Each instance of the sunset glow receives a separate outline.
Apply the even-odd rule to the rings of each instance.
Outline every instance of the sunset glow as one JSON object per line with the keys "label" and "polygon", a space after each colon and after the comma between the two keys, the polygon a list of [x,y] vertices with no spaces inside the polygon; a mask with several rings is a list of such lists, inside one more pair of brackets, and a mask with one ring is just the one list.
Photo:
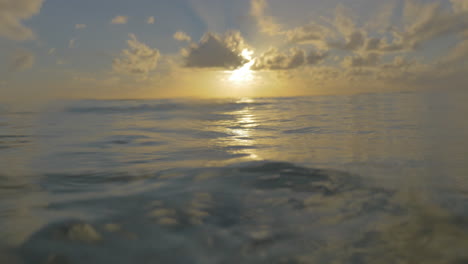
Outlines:
{"label": "sunset glow", "polygon": [[[363,92],[430,89],[443,89],[448,82],[460,87],[466,87],[468,83],[467,67],[468,57],[468,6],[466,0],[406,0],[384,1],[360,0],[294,0],[290,2],[279,0],[214,1],[202,0],[174,0],[163,4],[159,1],[148,2],[121,0],[97,2],[88,0],[74,2],[45,0],[2,0],[0,15],[0,61],[4,62],[0,69],[0,101],[45,101],[61,98],[75,99],[88,98],[112,99],[123,98],[222,97],[252,97],[363,93]],[[83,13],[90,6],[96,9],[94,13]]]}
{"label": "sunset glow", "polygon": [[251,82],[254,78],[254,74],[251,68],[255,63],[255,59],[253,58],[252,57],[254,53],[253,51],[246,49],[244,49],[241,54],[243,58],[244,58],[249,61],[248,62],[238,69],[234,70],[229,78],[230,81],[237,83],[247,83]]}

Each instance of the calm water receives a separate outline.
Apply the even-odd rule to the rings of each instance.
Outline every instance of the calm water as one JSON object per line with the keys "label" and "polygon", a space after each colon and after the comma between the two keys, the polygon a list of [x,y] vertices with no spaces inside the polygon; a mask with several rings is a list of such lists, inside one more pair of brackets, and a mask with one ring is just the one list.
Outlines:
{"label": "calm water", "polygon": [[211,100],[141,100],[56,102],[38,111],[26,111],[15,105],[0,105],[0,263],[261,263],[468,263],[468,103],[468,93],[451,91],[286,98]]}

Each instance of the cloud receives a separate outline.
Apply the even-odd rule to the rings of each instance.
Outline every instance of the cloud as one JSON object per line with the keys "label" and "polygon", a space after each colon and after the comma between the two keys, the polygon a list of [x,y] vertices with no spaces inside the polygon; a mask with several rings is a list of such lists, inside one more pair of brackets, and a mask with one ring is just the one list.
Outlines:
{"label": "cloud", "polygon": [[295,28],[286,32],[287,35],[290,42],[294,43],[303,44],[307,44],[311,43],[316,44],[319,42],[323,42],[327,36],[330,32],[330,30],[323,26],[312,22],[309,24]]}
{"label": "cloud", "polygon": [[305,51],[300,49],[295,48],[291,49],[288,53],[283,53],[274,48],[270,48],[270,49],[256,58],[251,70],[289,70],[298,68],[307,65],[315,65],[320,63],[327,57],[327,53],[321,53],[313,51],[307,56]]}
{"label": "cloud", "polygon": [[49,48],[48,55],[53,55],[55,53],[56,49],[55,48],[51,48],[50,50]]}
{"label": "cloud", "polygon": [[[328,34],[328,38],[325,45],[327,49],[335,49],[354,52],[361,51],[386,52],[399,51],[403,49],[403,45],[394,43],[390,44],[384,39],[380,37],[368,37],[368,33],[364,29],[360,28],[356,25],[353,13],[351,10],[340,4],[335,8],[335,17],[328,32],[336,31],[336,34],[330,33]],[[394,40],[398,40],[401,38],[394,35]],[[391,5],[387,7],[393,10],[393,6]],[[331,35],[336,38],[330,40]],[[385,16],[389,16],[387,13]]]}
{"label": "cloud", "polygon": [[147,18],[147,24],[154,24],[155,23],[155,19],[154,16],[151,16]]}
{"label": "cloud", "polygon": [[191,37],[186,33],[181,31],[177,31],[179,32],[176,32],[173,36],[174,39],[179,41],[186,42],[191,42]]}
{"label": "cloud", "polygon": [[18,72],[19,71],[23,71],[28,69],[32,67],[35,61],[35,57],[33,53],[29,51],[25,50],[20,50],[16,52],[15,52],[10,59],[9,68],[12,71]]}
{"label": "cloud", "polygon": [[35,38],[33,31],[29,28],[22,24],[22,21],[30,19],[33,16],[39,13],[42,6],[44,0],[0,0],[0,37],[4,37],[13,40],[21,41]]}
{"label": "cloud", "polygon": [[87,25],[85,24],[76,24],[75,27],[75,29],[83,29],[87,28]]}
{"label": "cloud", "polygon": [[232,69],[240,67],[248,61],[241,55],[243,49],[247,47],[243,38],[239,32],[235,31],[231,31],[222,36],[212,33],[206,33],[202,38],[199,43],[195,44],[196,43],[191,44],[188,48],[182,50],[182,54],[184,58],[186,67],[193,68],[225,68]]}
{"label": "cloud", "polygon": [[[351,10],[340,4],[336,6],[334,19],[330,20],[326,18],[320,17],[325,23],[310,22],[304,25],[287,30],[283,30],[280,25],[276,23],[272,16],[265,15],[268,7],[266,0],[251,0],[251,14],[256,20],[260,30],[270,35],[285,35],[289,43],[302,44],[312,44],[317,48],[325,50],[334,49],[356,52],[390,53],[397,52],[409,52],[421,48],[426,43],[442,36],[464,33],[468,38],[468,0],[450,0],[452,4],[452,9],[447,9],[439,2],[432,2],[426,3],[413,0],[406,0],[403,9],[403,19],[402,27],[389,27],[384,31],[368,33],[364,28],[359,28],[356,24],[356,19]],[[386,18],[382,20],[388,21],[391,13],[397,10],[394,5],[387,5],[384,13]],[[367,25],[367,29],[372,28]]]}
{"label": "cloud", "polygon": [[404,56],[396,56],[392,62],[384,64],[380,67],[383,69],[389,70],[394,69],[400,70],[405,69],[413,65],[414,64],[412,61],[408,61]]}
{"label": "cloud", "polygon": [[69,41],[68,48],[71,48],[69,49],[75,48],[76,40],[77,39],[70,39]]}
{"label": "cloud", "polygon": [[113,24],[127,24],[128,20],[128,16],[119,16],[121,15],[114,17],[111,21],[110,23]]}
{"label": "cloud", "polygon": [[152,71],[156,69],[158,62],[160,58],[160,53],[158,49],[151,48],[145,44],[138,41],[138,40],[134,34],[129,34],[130,40],[126,41],[130,49],[124,49],[121,53],[120,58],[115,58],[113,61],[113,69],[115,72],[127,74],[138,74],[142,75],[147,74]]}
{"label": "cloud", "polygon": [[342,63],[343,66],[348,68],[373,67],[378,65],[380,61],[380,54],[376,53],[370,53],[363,56],[359,55],[353,56],[346,56]]}
{"label": "cloud", "polygon": [[452,67],[460,63],[465,63],[465,65],[468,61],[468,40],[464,40],[460,42],[459,42],[449,53],[440,60],[439,64],[445,66]]}
{"label": "cloud", "polygon": [[344,42],[329,42],[328,45],[331,48],[339,49],[343,50],[354,51],[358,50],[362,48],[366,42],[366,37],[364,32],[356,30],[346,36],[346,38]]}
{"label": "cloud", "polygon": [[451,0],[451,1],[453,8],[454,12],[458,13],[459,12],[464,12],[468,11],[468,1],[464,0]]}
{"label": "cloud", "polygon": [[[419,47],[426,42],[435,38],[464,31],[468,26],[468,12],[460,12],[454,13],[444,9],[439,2],[423,4],[408,0],[405,7],[404,13],[407,20],[410,21],[410,25],[406,27],[405,31],[400,35],[404,46],[414,49]],[[460,6],[460,8],[464,8],[465,4],[456,4],[460,1],[455,1],[455,6]]]}
{"label": "cloud", "polygon": [[338,4],[335,9],[335,14],[334,25],[338,31],[342,33],[344,35],[350,35],[354,32],[356,31],[356,27],[355,22],[353,18],[353,14],[352,10],[348,8],[341,4]]}
{"label": "cloud", "polygon": [[309,65],[315,65],[320,63],[324,61],[329,55],[329,53],[327,52],[325,52],[311,51],[307,57],[306,58],[306,63]]}
{"label": "cloud", "polygon": [[281,34],[281,26],[275,22],[273,17],[272,16],[268,16],[265,14],[265,10],[266,10],[268,6],[266,0],[251,0],[251,2],[250,15],[255,19],[260,30],[260,31],[269,35],[274,35]]}
{"label": "cloud", "polygon": [[428,42],[440,37],[466,32],[468,27],[468,1],[464,0],[451,0],[452,4],[452,10],[445,9],[440,2],[423,3],[412,0],[406,0],[403,12],[403,16],[404,26],[401,30],[394,27],[391,30],[393,42],[388,43],[383,39],[374,38],[366,40],[367,44],[365,49],[380,52],[406,52],[416,50],[422,47]]}
{"label": "cloud", "polygon": [[294,69],[300,67],[304,65],[306,61],[306,56],[304,51],[296,48],[289,51],[289,53],[282,53],[278,51],[278,50],[274,48],[270,48],[269,50],[262,54],[257,58],[256,57],[255,63],[252,67],[253,70],[266,70],[264,69],[273,70],[283,70]]}

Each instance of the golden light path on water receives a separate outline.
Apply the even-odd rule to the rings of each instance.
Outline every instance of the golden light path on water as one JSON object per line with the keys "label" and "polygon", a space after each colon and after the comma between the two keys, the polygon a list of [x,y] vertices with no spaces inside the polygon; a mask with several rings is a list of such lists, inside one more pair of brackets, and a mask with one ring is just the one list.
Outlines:
{"label": "golden light path on water", "polygon": [[[231,135],[230,137],[214,139],[214,144],[223,148],[228,148],[231,153],[241,155],[240,160],[248,161],[257,160],[262,160],[262,159],[257,152],[256,147],[257,143],[255,139],[254,129],[259,125],[257,118],[252,110],[249,107],[242,109],[223,113],[229,115],[234,115],[234,120],[225,120],[217,122],[216,126],[217,131]],[[248,98],[244,98],[237,101],[236,103],[251,103],[255,100]]]}
{"label": "golden light path on water", "polygon": [[251,68],[254,64],[255,63],[255,59],[251,58],[254,52],[250,50],[246,49],[244,49],[241,54],[243,58],[244,58],[250,62],[245,63],[243,66],[238,69],[234,70],[228,80],[236,83],[244,83],[252,81],[254,77]]}

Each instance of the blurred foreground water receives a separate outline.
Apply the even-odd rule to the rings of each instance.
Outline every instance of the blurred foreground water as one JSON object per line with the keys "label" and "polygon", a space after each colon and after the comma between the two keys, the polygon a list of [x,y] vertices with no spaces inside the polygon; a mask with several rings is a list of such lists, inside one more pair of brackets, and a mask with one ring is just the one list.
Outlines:
{"label": "blurred foreground water", "polygon": [[468,112],[468,92],[418,92],[315,97],[212,100],[161,100],[77,101],[57,102],[37,111],[27,111],[11,105],[0,105],[0,263],[298,263],[468,263],[468,122],[464,119]]}

